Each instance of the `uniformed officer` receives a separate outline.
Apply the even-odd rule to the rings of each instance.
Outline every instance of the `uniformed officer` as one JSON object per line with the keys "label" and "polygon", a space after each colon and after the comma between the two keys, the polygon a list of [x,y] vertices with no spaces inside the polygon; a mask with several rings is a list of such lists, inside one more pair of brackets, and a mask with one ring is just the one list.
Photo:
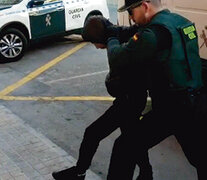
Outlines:
{"label": "uniformed officer", "polygon": [[[205,130],[203,129],[206,116],[206,101],[204,102],[202,98],[206,99],[206,95],[201,89],[203,85],[201,67],[201,61],[199,56],[198,39],[195,25],[187,19],[166,9],[162,9],[160,0],[125,0],[125,5],[118,10],[121,11],[128,11],[132,20],[140,27],[136,34],[125,44],[120,43],[115,33],[111,33],[109,25],[108,27],[107,36],[107,48],[109,63],[112,68],[122,70],[126,66],[130,67],[130,63],[135,67],[139,67],[140,64],[147,64],[149,70],[150,84],[149,89],[152,100],[152,111],[146,114],[137,128],[137,131],[131,131],[120,136],[116,141],[113,148],[112,156],[107,180],[121,179],[118,177],[125,177],[124,180],[130,180],[132,177],[126,177],[125,165],[121,157],[127,154],[129,159],[139,159],[142,153],[160,142],[170,135],[175,135],[189,161],[197,170],[199,180],[206,180],[204,166],[206,162],[205,141]],[[199,115],[203,113],[203,117]]]}
{"label": "uniformed officer", "polygon": [[[146,103],[147,93],[146,89],[147,89],[145,76],[141,76],[145,73],[144,66],[135,69],[130,63],[130,67],[126,66],[124,67],[124,73],[120,74],[123,70],[113,68],[109,65],[110,70],[106,77],[106,85],[108,93],[115,98],[111,107],[101,116],[94,122],[86,128],[79,152],[79,157],[76,166],[57,172],[52,174],[55,179],[81,180],[85,179],[86,170],[90,167],[92,159],[96,151],[101,140],[102,140],[113,132],[118,128],[120,128],[122,134],[128,133],[130,131],[135,131],[141,114],[145,107]],[[82,34],[84,40],[92,42],[97,48],[106,49],[106,41],[105,28],[110,25],[113,32],[119,36],[119,41],[123,42],[129,39],[137,30],[137,26],[129,27],[118,27],[113,25],[101,16],[95,16],[89,18],[85,24],[83,33]],[[152,168],[149,162],[148,151],[145,151],[137,162],[132,161],[125,156],[122,157],[122,161],[127,165],[124,170],[127,172],[126,177],[132,177],[135,166],[135,164],[139,164],[140,172],[139,180],[152,180]],[[115,179],[125,180],[124,176]],[[135,80],[138,84],[134,86]]]}

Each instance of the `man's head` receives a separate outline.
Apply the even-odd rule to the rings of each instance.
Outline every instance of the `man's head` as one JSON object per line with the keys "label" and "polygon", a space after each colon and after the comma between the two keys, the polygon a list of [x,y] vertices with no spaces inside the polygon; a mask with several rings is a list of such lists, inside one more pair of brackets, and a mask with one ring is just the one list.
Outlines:
{"label": "man's head", "polygon": [[86,41],[87,41],[98,44],[105,44],[106,42],[106,38],[107,36],[106,31],[107,25],[112,25],[107,19],[102,16],[98,15],[94,16],[90,16],[86,21],[83,28],[82,34],[82,38]]}
{"label": "man's head", "polygon": [[155,14],[160,11],[162,6],[161,5],[161,1],[159,0],[125,0],[125,5],[118,9],[119,13],[127,10],[129,14],[131,19],[137,24],[140,25],[144,25],[150,22],[150,21]]}

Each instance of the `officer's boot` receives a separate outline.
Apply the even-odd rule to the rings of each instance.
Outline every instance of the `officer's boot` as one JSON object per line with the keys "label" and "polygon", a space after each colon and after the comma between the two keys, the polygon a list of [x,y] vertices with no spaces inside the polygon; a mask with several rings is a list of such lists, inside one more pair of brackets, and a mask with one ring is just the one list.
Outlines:
{"label": "officer's boot", "polygon": [[85,178],[85,173],[83,174],[79,174],[77,170],[76,166],[73,166],[73,167],[57,172],[53,172],[52,175],[55,180],[84,180]]}
{"label": "officer's boot", "polygon": [[149,165],[149,166],[144,168],[142,167],[141,166],[139,174],[136,180],[153,180],[153,174],[151,165]]}

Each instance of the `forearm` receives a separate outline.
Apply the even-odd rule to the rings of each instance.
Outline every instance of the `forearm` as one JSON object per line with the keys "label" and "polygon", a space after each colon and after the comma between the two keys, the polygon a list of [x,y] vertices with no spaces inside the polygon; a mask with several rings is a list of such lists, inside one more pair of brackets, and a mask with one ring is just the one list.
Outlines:
{"label": "forearm", "polygon": [[119,71],[129,64],[129,60],[125,60],[130,58],[128,58],[129,54],[124,49],[123,44],[121,44],[118,38],[112,37],[114,38],[109,38],[108,42],[107,43],[107,52],[109,64],[110,69],[117,72],[118,71]]}
{"label": "forearm", "polygon": [[138,26],[136,25],[134,25],[129,27],[127,26],[120,26],[116,27],[119,28],[119,39],[120,43],[122,43],[127,42],[138,30]]}
{"label": "forearm", "polygon": [[157,44],[157,39],[154,33],[149,29],[146,30],[140,33],[136,33],[132,38],[131,37],[127,43],[120,43],[118,37],[113,37],[108,39],[107,44],[107,52],[109,63],[109,64],[112,68],[121,69],[130,64],[145,63],[152,61],[155,57],[156,56]]}

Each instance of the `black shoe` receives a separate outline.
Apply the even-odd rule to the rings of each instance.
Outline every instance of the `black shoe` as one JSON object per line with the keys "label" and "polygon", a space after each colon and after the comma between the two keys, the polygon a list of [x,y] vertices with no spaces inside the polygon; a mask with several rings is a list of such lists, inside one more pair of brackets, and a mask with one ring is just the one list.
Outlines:
{"label": "black shoe", "polygon": [[144,170],[140,170],[139,176],[138,176],[136,180],[153,180],[153,177],[152,168],[150,167]]}
{"label": "black shoe", "polygon": [[146,174],[142,175],[140,174],[137,178],[136,180],[153,180],[152,174]]}
{"label": "black shoe", "polygon": [[85,178],[85,174],[81,175],[83,174],[79,175],[75,166],[72,167],[58,172],[53,172],[52,175],[55,180],[84,180]]}

